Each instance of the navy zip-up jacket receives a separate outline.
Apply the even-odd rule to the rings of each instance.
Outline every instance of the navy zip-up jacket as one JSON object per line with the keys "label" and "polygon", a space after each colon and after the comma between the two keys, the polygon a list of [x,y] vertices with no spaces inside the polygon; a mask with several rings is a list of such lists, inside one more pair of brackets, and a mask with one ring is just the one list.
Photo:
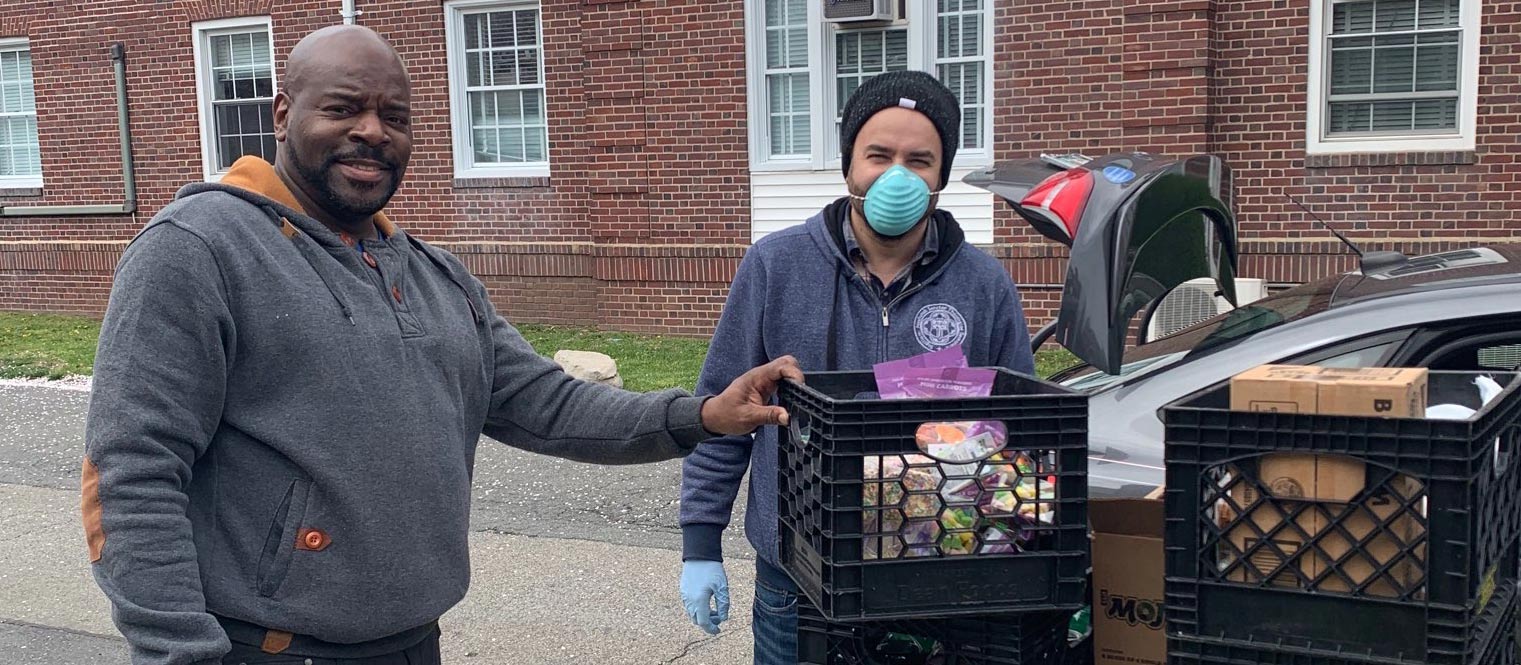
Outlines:
{"label": "navy zip-up jacket", "polygon": [[[854,268],[846,255],[843,231],[850,199],[841,198],[802,225],[768,235],[753,246],[740,264],[696,388],[715,395],[746,370],[790,353],[805,370],[868,370],[876,363],[908,357],[961,344],[971,366],[998,366],[1033,375],[1034,367],[1027,327],[1016,286],[1003,266],[989,254],[965,242],[964,233],[949,212],[937,211],[929,222],[937,225],[940,248],[932,261],[915,267],[906,286],[884,299]],[[727,526],[746,469],[752,471],[745,530],[762,561],[774,569],[778,564],[777,469],[777,428],[765,427],[755,433],[753,446],[743,438],[709,441],[684,461],[680,511],[685,559],[722,561],[721,533]]]}

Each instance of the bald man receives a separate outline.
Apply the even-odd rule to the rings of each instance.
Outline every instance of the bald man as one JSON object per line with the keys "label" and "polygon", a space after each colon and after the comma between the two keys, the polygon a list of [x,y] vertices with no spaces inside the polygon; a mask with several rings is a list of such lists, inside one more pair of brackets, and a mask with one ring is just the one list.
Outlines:
{"label": "bald man", "polygon": [[760,366],[711,398],[670,391],[642,395],[574,380],[531,348],[495,311],[485,289],[454,256],[408,235],[381,212],[400,184],[411,153],[409,83],[401,61],[389,44],[368,29],[350,26],[319,30],[303,39],[290,54],[285,87],[273,102],[278,146],[275,164],[244,156],[219,183],[188,184],[131,242],[118,267],[98,349],[83,465],[82,514],[94,577],[108,598],[136,665],[270,664],[419,665],[440,662],[438,619],[465,595],[469,576],[467,540],[471,474],[480,435],[532,451],[596,464],[646,463],[684,456],[705,439],[785,422],[785,412],[765,404],[782,378],[802,379],[792,359]]}

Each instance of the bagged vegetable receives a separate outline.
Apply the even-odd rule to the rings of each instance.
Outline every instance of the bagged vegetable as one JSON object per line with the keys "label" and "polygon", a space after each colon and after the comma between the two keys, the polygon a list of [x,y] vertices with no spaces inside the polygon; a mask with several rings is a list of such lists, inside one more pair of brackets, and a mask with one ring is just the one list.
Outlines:
{"label": "bagged vegetable", "polygon": [[[998,421],[925,422],[916,430],[915,441],[922,454],[863,457],[863,530],[865,559],[951,556],[1018,553],[1033,542],[1036,527],[1054,523],[1055,481],[1025,453],[1006,450],[1009,436],[1006,425]],[[969,367],[959,346],[874,366],[881,399],[930,399],[986,397],[991,394],[997,374],[994,370]]]}

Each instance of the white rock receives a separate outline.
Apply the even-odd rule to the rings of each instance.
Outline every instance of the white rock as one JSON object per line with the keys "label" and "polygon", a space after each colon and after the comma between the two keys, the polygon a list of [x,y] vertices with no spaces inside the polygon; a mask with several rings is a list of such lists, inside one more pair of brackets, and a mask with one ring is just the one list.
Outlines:
{"label": "white rock", "polygon": [[618,371],[616,361],[607,355],[594,352],[567,350],[559,350],[553,359],[572,376],[582,380],[610,385],[621,388],[623,383]]}

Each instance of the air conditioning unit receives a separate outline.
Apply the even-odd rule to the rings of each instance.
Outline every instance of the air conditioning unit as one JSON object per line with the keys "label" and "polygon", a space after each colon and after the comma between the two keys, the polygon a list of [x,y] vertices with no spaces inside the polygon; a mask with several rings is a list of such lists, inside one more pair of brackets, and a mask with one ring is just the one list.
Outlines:
{"label": "air conditioning unit", "polygon": [[[1205,320],[1230,311],[1232,307],[1226,299],[1215,295],[1217,288],[1215,281],[1209,277],[1185,282],[1163,298],[1152,316],[1147,332],[1147,340],[1154,340],[1171,335]],[[1243,305],[1267,297],[1266,284],[1262,279],[1236,278],[1235,285],[1238,304]]]}
{"label": "air conditioning unit", "polygon": [[851,23],[890,22],[899,19],[900,0],[822,0],[824,4],[824,16],[826,21],[834,23]]}

